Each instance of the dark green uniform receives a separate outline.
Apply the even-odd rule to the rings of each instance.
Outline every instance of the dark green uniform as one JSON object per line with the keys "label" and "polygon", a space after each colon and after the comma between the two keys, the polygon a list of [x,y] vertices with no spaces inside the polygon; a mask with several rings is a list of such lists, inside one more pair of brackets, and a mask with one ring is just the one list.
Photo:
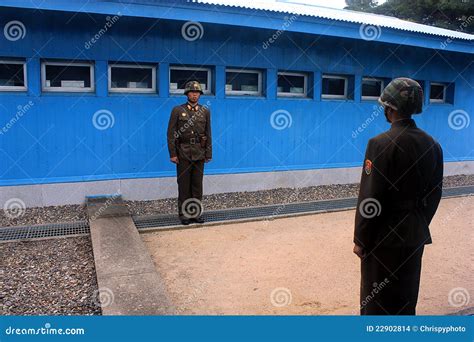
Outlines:
{"label": "dark green uniform", "polygon": [[361,314],[374,315],[385,315],[415,314],[419,287],[422,257],[424,245],[432,243],[429,229],[429,225],[437,209],[441,197],[443,170],[443,159],[441,147],[432,137],[417,127],[413,119],[405,119],[392,123],[390,130],[370,139],[367,147],[361,180],[355,223],[354,243],[364,248],[366,254],[361,260]]}
{"label": "dark green uniform", "polygon": [[203,185],[202,187],[205,159],[212,159],[212,143],[210,113],[208,108],[199,104],[193,105],[186,103],[181,105],[174,107],[171,113],[167,133],[168,148],[170,157],[178,156],[179,162],[177,166],[178,200],[178,212],[181,218],[183,215],[183,203],[190,198],[196,199],[200,202],[202,201]]}

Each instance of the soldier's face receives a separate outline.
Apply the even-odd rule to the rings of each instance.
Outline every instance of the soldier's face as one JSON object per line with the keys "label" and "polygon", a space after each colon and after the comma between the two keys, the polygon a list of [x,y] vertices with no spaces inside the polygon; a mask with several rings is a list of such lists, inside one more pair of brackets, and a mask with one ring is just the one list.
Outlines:
{"label": "soldier's face", "polygon": [[392,109],[390,107],[386,106],[384,108],[384,114],[386,118],[387,122],[391,123],[392,121],[392,114],[391,116]]}
{"label": "soldier's face", "polygon": [[198,102],[200,97],[200,92],[196,91],[191,91],[187,93],[188,100],[189,102],[194,103]]}

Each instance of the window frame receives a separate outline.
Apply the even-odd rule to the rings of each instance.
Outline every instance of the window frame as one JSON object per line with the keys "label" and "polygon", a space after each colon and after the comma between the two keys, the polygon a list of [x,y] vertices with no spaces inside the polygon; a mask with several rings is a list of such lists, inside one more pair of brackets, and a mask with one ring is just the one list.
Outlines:
{"label": "window frame", "polygon": [[227,85],[226,81],[227,77],[227,72],[246,73],[255,73],[258,75],[257,84],[257,91],[251,91],[233,90],[227,91],[229,90],[224,89],[226,97],[227,96],[249,96],[262,97],[263,95],[263,73],[261,70],[255,69],[246,69],[230,68],[226,68],[225,73],[225,85]]}
{"label": "window frame", "polygon": [[[116,63],[112,64],[108,63],[108,91],[111,93],[156,93],[156,65],[150,64],[138,64]],[[114,88],[112,86],[112,68],[119,68],[152,69],[152,88],[124,88],[120,87]]]}
{"label": "window frame", "polygon": [[[349,78],[348,76],[338,75],[324,74],[322,75],[321,88],[321,98],[324,99],[333,99],[348,100],[348,92]],[[324,79],[324,78],[335,79],[342,79],[345,81],[344,88],[344,93],[345,94],[341,95],[323,94],[322,84]]]}
{"label": "window frame", "polygon": [[[294,72],[281,71],[277,72],[277,97],[284,97],[295,98],[293,97],[302,98],[308,98],[308,74],[303,72]],[[304,79],[303,93],[280,92],[278,92],[278,78],[280,75],[285,76],[302,76]]]}
{"label": "window frame", "polygon": [[[95,64],[93,61],[89,62],[60,61],[49,61],[41,61],[41,86],[42,92],[61,92],[84,93],[95,93]],[[46,86],[46,67],[50,65],[55,66],[88,66],[90,71],[89,75],[90,79],[90,87],[86,88],[74,87],[54,87]]]}
{"label": "window frame", "polygon": [[212,95],[212,90],[211,92],[212,84],[212,68],[210,67],[203,67],[183,66],[169,66],[169,82],[168,86],[169,92],[172,95],[184,95],[184,89],[180,89],[172,90],[171,87],[171,71],[174,70],[186,70],[203,71],[207,71],[207,85],[205,90],[203,90],[203,95]]}
{"label": "window frame", "polygon": [[[437,103],[442,104],[447,103],[446,99],[447,91],[447,84],[439,82],[430,82],[430,90],[429,99],[429,103]],[[443,86],[443,99],[431,99],[431,87],[432,85]]]}
{"label": "window frame", "polygon": [[4,59],[0,59],[0,63],[7,64],[22,64],[23,66],[23,71],[24,85],[22,86],[0,86],[0,92],[14,92],[18,91],[19,92],[23,92],[28,90],[27,75],[27,65],[26,61],[16,60]]}
{"label": "window frame", "polygon": [[366,96],[362,95],[363,85],[364,80],[379,81],[381,82],[380,93],[381,94],[382,94],[384,87],[384,79],[376,77],[362,77],[361,84],[361,99],[364,100],[379,100],[377,99],[381,96]]}

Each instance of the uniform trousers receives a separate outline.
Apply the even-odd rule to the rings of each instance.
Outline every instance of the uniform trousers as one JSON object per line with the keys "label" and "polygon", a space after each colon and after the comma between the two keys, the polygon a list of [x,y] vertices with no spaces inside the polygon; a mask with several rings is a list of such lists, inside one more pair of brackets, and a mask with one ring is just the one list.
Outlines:
{"label": "uniform trousers", "polygon": [[415,315],[419,289],[421,271],[422,257],[424,246],[418,247],[411,247],[389,248],[385,247],[376,248],[365,256],[361,261],[360,315]]}
{"label": "uniform trousers", "polygon": [[[193,207],[183,208],[185,201],[192,198],[198,200],[201,207],[203,188],[204,160],[205,159],[193,161],[183,156],[179,158],[179,162],[177,166],[178,200],[178,213],[181,218],[183,215],[183,209],[189,214],[192,211],[194,217],[195,204]],[[192,203],[197,201],[189,201],[185,203]],[[200,212],[196,215],[199,216]]]}

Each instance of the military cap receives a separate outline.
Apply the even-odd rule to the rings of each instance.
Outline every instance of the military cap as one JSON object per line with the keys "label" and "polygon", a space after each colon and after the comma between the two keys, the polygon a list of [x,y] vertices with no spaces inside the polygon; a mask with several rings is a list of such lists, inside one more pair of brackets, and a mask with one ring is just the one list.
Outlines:
{"label": "military cap", "polygon": [[186,83],[185,87],[184,94],[186,94],[191,91],[197,91],[201,93],[201,94],[203,93],[202,88],[199,82],[197,81],[190,81]]}
{"label": "military cap", "polygon": [[386,86],[378,100],[381,105],[390,107],[395,110],[400,114],[405,115],[418,114],[422,112],[423,100],[423,90],[419,83],[412,79],[408,78],[397,78],[393,80]]}

